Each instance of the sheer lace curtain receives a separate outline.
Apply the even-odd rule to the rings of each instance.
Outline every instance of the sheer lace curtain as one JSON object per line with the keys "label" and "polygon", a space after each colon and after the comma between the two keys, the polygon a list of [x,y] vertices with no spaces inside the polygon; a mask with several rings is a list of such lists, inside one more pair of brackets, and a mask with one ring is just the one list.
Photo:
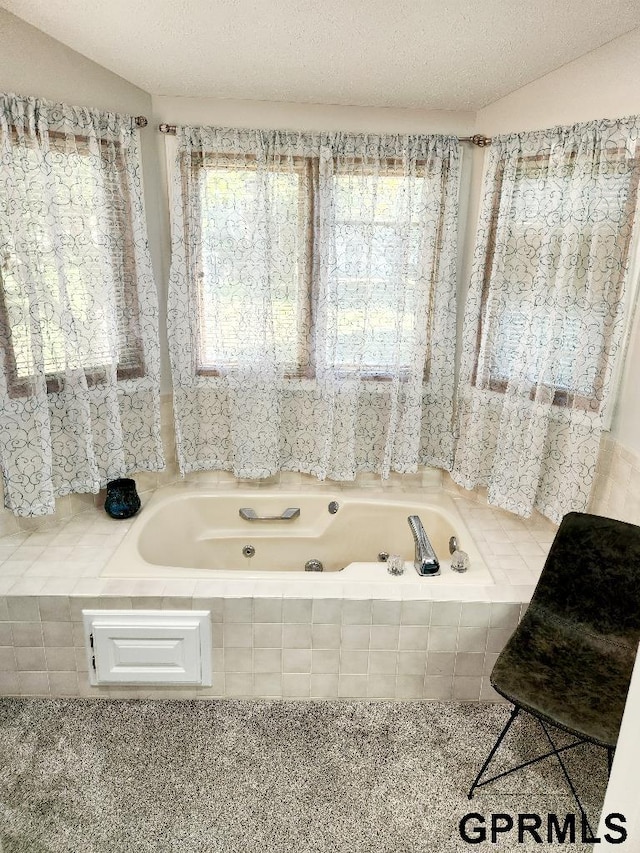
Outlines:
{"label": "sheer lace curtain", "polygon": [[0,324],[0,451],[6,506],[18,515],[33,516],[54,512],[55,498],[74,492],[97,492],[112,479],[140,469],[157,470],[163,467],[159,422],[159,364],[156,292],[151,270],[142,198],[137,132],[132,117],[4,94],[0,98]]}
{"label": "sheer lace curtain", "polygon": [[635,119],[598,122],[495,138],[490,148],[472,278],[466,309],[459,401],[459,435],[452,477],[463,487],[488,486],[488,502],[526,517],[536,508],[557,523],[567,511],[586,509],[595,470],[604,411],[609,397],[613,366],[620,347],[627,275],[640,165],[638,139],[639,121]]}
{"label": "sheer lace curtain", "polygon": [[459,157],[457,140],[445,137],[326,134],[180,127],[172,206],[172,255],[168,315],[179,466],[182,472],[208,468],[230,469],[238,477],[263,478],[285,469],[341,480],[353,479],[357,471],[410,472],[421,462],[450,468],[452,460],[452,411],[455,338],[455,262]]}

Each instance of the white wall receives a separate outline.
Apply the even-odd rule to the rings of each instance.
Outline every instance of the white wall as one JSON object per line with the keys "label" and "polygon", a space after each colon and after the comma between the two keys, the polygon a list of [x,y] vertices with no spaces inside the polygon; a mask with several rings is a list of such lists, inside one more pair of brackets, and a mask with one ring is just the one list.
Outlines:
{"label": "white wall", "polygon": [[[637,654],[620,730],[611,775],[606,792],[599,825],[596,835],[601,839],[602,847],[593,849],[616,849],[630,853],[636,853],[640,848],[640,800],[638,793],[640,782],[640,740],[637,736],[637,721],[640,716],[640,657]],[[614,813],[624,815],[628,837],[621,845],[619,833],[609,833],[605,821],[606,816]],[[613,838],[614,843],[608,843],[607,833]]]}
{"label": "white wall", "polygon": [[[601,118],[616,118],[640,113],[640,85],[636,71],[640,66],[640,29],[637,29],[572,62],[507,96],[479,111],[477,119],[477,131],[487,135],[544,128],[558,124],[567,124]],[[640,454],[640,311],[636,311],[622,376],[621,386],[612,426],[612,435],[625,446]]]}

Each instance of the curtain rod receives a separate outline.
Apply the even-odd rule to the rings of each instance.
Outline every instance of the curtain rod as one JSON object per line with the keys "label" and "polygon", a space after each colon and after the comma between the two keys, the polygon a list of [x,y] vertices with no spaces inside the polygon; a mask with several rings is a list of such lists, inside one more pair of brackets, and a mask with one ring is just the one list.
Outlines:
{"label": "curtain rod", "polygon": [[135,117],[135,125],[140,128],[146,127],[148,124],[148,119],[144,116],[139,116]]}
{"label": "curtain rod", "polygon": [[[491,142],[491,138],[485,136],[481,134],[476,134],[469,137],[458,137],[459,142],[470,142],[479,147],[487,147]],[[158,130],[162,133],[170,135],[175,135],[177,131],[177,125],[163,123],[159,125]]]}

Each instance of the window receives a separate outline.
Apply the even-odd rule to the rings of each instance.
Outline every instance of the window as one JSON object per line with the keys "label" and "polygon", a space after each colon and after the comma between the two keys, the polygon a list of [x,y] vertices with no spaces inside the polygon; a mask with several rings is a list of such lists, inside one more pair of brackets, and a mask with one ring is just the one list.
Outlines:
{"label": "window", "polygon": [[[319,170],[317,157],[276,157],[260,171],[253,155],[187,153],[182,158],[185,240],[195,253],[191,260],[197,310],[196,372],[201,375],[221,375],[270,346],[277,355],[277,361],[289,376],[314,377],[319,361],[334,372],[385,379],[398,364],[409,371],[419,324],[430,325],[418,305],[425,274],[433,281],[438,273],[438,235],[435,247],[425,245],[424,209],[439,210],[446,176],[430,177],[426,161],[416,164],[416,174],[407,177],[403,161],[390,159],[374,166],[359,158],[343,166],[336,160],[330,180],[331,226],[319,211]],[[333,229],[322,298],[327,300],[319,320],[319,229]]]}
{"label": "window", "polygon": [[488,246],[484,270],[481,319],[477,339],[474,385],[503,393],[514,375],[530,383],[532,397],[541,385],[552,390],[554,405],[598,409],[616,313],[621,299],[635,209],[640,162],[630,158],[625,150],[612,147],[583,159],[574,153],[555,164],[548,156],[519,156],[509,200],[503,195],[504,165],[498,170],[494,187]]}
{"label": "window", "polygon": [[336,233],[336,257],[335,290],[330,297],[331,323],[336,331],[336,339],[326,356],[336,368],[347,373],[356,370],[376,376],[384,376],[397,359],[408,369],[419,321],[418,302],[419,295],[418,280],[423,260],[423,226],[420,215],[429,187],[424,173],[407,181],[402,162],[389,160],[381,170],[362,164],[359,170],[337,168],[333,181]]}
{"label": "window", "polygon": [[49,132],[45,170],[41,164],[42,154],[29,139],[12,134],[13,155],[21,160],[21,168],[34,178],[0,192],[0,205],[22,205],[20,234],[0,228],[2,251],[0,274],[0,326],[11,396],[28,395],[34,373],[44,371],[49,391],[58,390],[66,370],[84,370],[89,381],[97,381],[106,366],[116,365],[119,379],[144,375],[143,352],[138,327],[138,302],[130,200],[125,178],[126,168],[122,146],[116,142],[100,142],[98,155],[85,137]]}
{"label": "window", "polygon": [[[249,360],[256,346],[261,346],[264,325],[271,326],[278,361],[289,374],[305,374],[309,367],[310,280],[312,263],[313,181],[314,161],[296,158],[281,165],[269,165],[265,187],[260,183],[255,158],[194,155],[191,165],[194,170],[202,249],[195,261],[198,303],[197,371],[203,375],[216,375]],[[258,199],[261,192],[268,192],[270,209],[269,226],[261,219]],[[268,253],[268,258],[253,258],[256,252]],[[270,323],[265,323],[265,312],[269,313]]]}

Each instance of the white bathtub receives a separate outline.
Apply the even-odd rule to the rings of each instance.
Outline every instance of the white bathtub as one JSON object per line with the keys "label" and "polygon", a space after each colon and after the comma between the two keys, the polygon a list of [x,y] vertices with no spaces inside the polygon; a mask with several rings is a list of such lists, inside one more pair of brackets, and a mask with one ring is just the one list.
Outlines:
{"label": "white bathtub", "polygon": [[[492,578],[453,500],[444,492],[406,493],[350,489],[333,493],[324,489],[301,491],[279,488],[240,489],[198,485],[183,485],[159,489],[142,510],[101,574],[107,577],[165,577],[205,579],[296,579],[315,586],[337,581],[380,583],[392,585],[420,584],[435,590],[438,585],[493,586]],[[412,514],[419,515],[441,564],[440,577],[419,577],[413,565],[414,543],[407,519]],[[450,570],[449,537],[456,536],[459,546],[470,556],[470,569],[464,574]],[[289,520],[249,521],[240,517],[241,508],[251,508],[258,516],[278,516],[288,508],[300,509],[299,515]],[[378,554],[400,554],[405,561],[405,573],[400,576],[391,576]],[[311,559],[322,561],[323,572],[304,572],[305,563]],[[242,551],[247,545],[255,549],[255,555],[247,558]],[[328,509],[332,500],[339,505],[334,515]]]}

